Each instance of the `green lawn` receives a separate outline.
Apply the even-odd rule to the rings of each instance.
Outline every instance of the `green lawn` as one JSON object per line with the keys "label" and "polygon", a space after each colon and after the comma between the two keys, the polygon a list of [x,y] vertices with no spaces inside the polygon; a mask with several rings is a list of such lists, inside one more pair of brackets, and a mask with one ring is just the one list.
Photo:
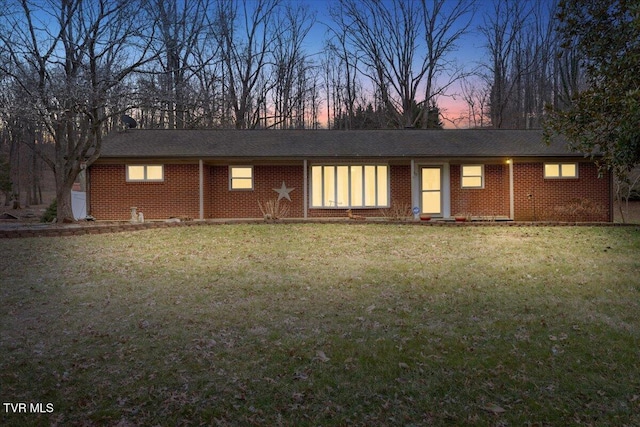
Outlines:
{"label": "green lawn", "polygon": [[640,425],[640,227],[428,227],[380,224],[262,224],[204,226],[61,238],[0,239],[0,398],[3,402],[52,403],[53,413],[15,414],[2,405],[1,425],[281,425],[288,426],[351,425],[384,426],[472,425],[487,426]]}

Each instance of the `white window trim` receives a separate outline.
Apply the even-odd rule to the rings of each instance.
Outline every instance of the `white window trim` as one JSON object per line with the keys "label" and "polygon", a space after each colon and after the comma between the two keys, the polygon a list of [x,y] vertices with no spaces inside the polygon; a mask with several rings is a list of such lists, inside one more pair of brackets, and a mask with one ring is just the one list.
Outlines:
{"label": "white window trim", "polygon": [[[164,164],[127,164],[125,168],[126,170],[126,182],[140,183],[143,182],[164,182]],[[147,167],[152,166],[156,167],[159,166],[162,168],[162,179],[147,179]],[[129,167],[144,167],[144,179],[133,179],[129,177]]]}
{"label": "white window trim", "polygon": [[[375,193],[376,201],[376,206],[369,206],[365,204],[366,195],[363,187],[362,194],[363,205],[352,205],[352,204],[336,206],[328,205],[319,206],[313,204],[313,188],[314,190],[313,174],[310,174],[311,178],[309,183],[310,187],[309,196],[309,209],[378,209],[390,207],[391,193],[390,185],[391,179],[391,169],[388,164],[380,163],[319,163],[310,165],[310,170],[314,167],[322,167],[322,176],[324,177],[324,167],[334,167],[334,176],[337,176],[337,166],[348,166],[349,182],[348,188],[349,190],[349,200],[351,200],[351,167],[356,166],[363,166],[363,172],[365,166],[376,166],[376,175],[375,181],[376,189]],[[387,200],[387,204],[379,204],[377,201],[378,196],[377,175],[378,174],[377,167],[382,166],[387,168],[386,190]],[[335,191],[337,195],[337,186],[338,180],[334,179]],[[324,182],[321,183],[322,187],[324,187]],[[364,174],[363,176],[363,184],[364,182]]]}
{"label": "white window trim", "polygon": [[[571,179],[579,179],[579,162],[545,162],[543,165],[543,173],[544,179],[554,180]],[[575,165],[575,172],[576,172],[574,176],[562,176],[562,165]],[[558,165],[559,176],[547,176],[546,171],[546,165]]]}
{"label": "white window trim", "polygon": [[[462,189],[485,189],[485,164],[465,164],[460,166],[460,185]],[[481,186],[464,186],[463,181],[465,177],[464,172],[464,168],[468,166],[469,167],[476,167],[481,166],[481,173],[479,176],[481,180]],[[470,175],[469,177],[478,177],[478,175]]]}
{"label": "white window trim", "polygon": [[[254,170],[253,165],[231,165],[228,167],[229,185],[229,191],[253,191],[255,186],[254,181]],[[235,168],[249,168],[251,171],[251,188],[233,188],[233,183],[234,179],[231,171]],[[249,179],[247,178],[234,178],[237,179]]]}

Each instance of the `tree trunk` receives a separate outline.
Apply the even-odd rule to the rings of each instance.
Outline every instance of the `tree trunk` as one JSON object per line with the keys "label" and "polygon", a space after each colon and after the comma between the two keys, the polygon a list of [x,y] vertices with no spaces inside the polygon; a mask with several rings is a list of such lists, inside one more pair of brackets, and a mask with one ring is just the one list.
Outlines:
{"label": "tree trunk", "polygon": [[10,162],[10,174],[12,185],[11,193],[12,207],[14,209],[21,209],[20,200],[20,151],[19,142],[15,134],[11,139],[9,156]]}
{"label": "tree trunk", "polygon": [[72,209],[71,192],[73,183],[69,184],[68,185],[66,177],[58,177],[56,174],[56,193],[57,209],[56,214],[58,223],[65,222],[73,222],[75,221]]}

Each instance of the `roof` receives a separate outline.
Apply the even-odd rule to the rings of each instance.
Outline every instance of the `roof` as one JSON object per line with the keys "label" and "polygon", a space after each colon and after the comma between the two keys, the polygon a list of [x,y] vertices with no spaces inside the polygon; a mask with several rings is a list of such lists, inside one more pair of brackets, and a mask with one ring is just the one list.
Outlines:
{"label": "roof", "polygon": [[322,130],[140,130],[113,132],[104,139],[100,158],[265,158],[379,158],[470,157],[582,157],[580,153],[570,152],[564,139],[556,138],[548,145],[543,142],[542,130],[354,130],[350,131]]}

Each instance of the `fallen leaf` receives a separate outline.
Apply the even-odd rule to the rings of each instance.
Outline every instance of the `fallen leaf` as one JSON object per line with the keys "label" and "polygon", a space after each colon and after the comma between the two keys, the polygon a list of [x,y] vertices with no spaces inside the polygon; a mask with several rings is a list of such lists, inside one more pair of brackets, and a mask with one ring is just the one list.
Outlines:
{"label": "fallen leaf", "polygon": [[316,352],[316,359],[321,361],[322,362],[327,362],[330,360],[323,351],[319,350],[317,351]]}
{"label": "fallen leaf", "polygon": [[501,414],[505,412],[506,412],[505,409],[495,404],[490,404],[485,406],[484,405],[483,409],[494,414]]}
{"label": "fallen leaf", "polygon": [[409,365],[403,362],[401,362],[397,365],[402,369],[409,369]]}
{"label": "fallen leaf", "polygon": [[305,381],[308,379],[308,375],[306,373],[302,372],[298,372],[294,374],[294,379],[298,380]]}

